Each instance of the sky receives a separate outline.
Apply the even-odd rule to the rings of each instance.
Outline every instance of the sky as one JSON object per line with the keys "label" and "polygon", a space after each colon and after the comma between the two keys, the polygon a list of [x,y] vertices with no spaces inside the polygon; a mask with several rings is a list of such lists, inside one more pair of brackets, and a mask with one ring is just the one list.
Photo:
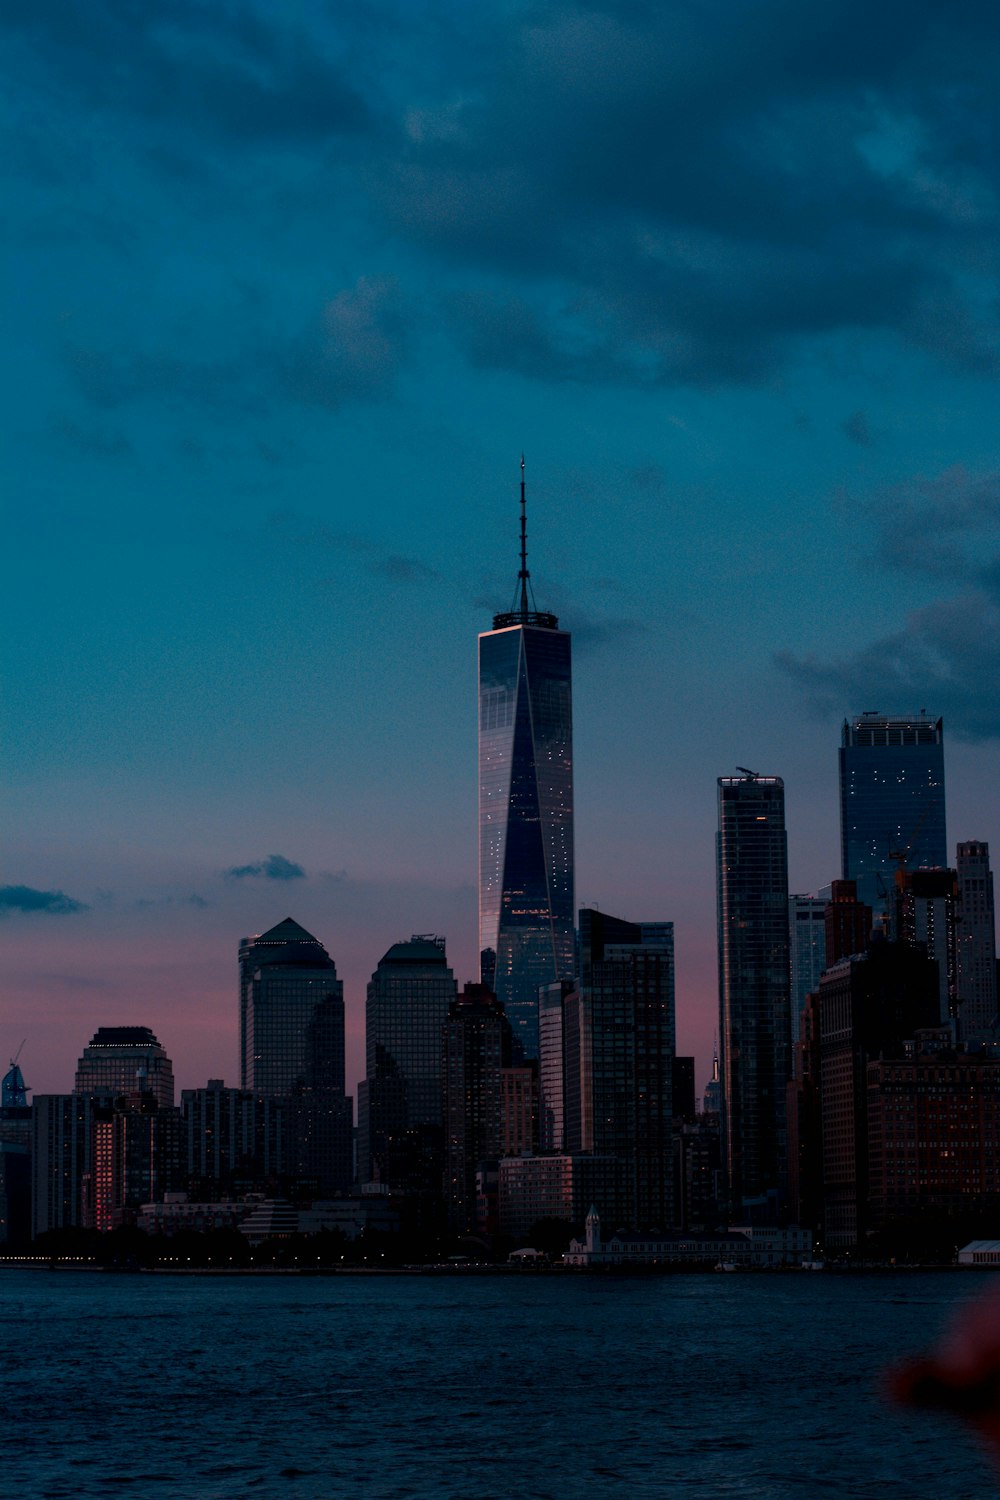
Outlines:
{"label": "sky", "polygon": [[444,932],[458,981],[476,977],[476,637],[515,593],[519,456],[525,453],[534,596],[573,633],[578,905],[676,925],[679,1052],[695,1053],[703,1083],[717,1026],[714,850],[717,778],[741,765],[785,778],[791,889],[811,892],[840,874],[835,755],[845,714],[926,710],[945,719],[948,839],[986,838],[1000,851],[1000,561],[998,145],[1000,26],[993,5],[722,0],[572,4],[389,0],[377,7],[169,0],[14,0],[3,8],[5,250],[4,813],[0,1059],[16,1051],[36,1092],[68,1091],[81,1050],[99,1025],[149,1024],[172,1056],[179,1088],[238,1081],[236,951],[240,939],[292,915],[326,944],[346,985],[349,1090],[363,1071],[364,984],[387,947],[414,932]]}

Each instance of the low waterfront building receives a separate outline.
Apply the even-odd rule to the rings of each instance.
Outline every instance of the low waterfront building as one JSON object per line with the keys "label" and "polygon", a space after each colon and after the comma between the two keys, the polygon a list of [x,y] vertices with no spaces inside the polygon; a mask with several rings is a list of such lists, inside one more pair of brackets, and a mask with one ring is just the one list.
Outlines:
{"label": "low waterfront building", "polygon": [[747,1226],[709,1233],[682,1233],[660,1234],[619,1230],[604,1243],[601,1236],[599,1215],[592,1209],[587,1218],[584,1240],[572,1240],[563,1261],[566,1266],[591,1267],[632,1266],[654,1268],[670,1265],[717,1266],[760,1269],[799,1266],[813,1255],[812,1233],[796,1226]]}
{"label": "low waterfront building", "polygon": [[981,1267],[991,1269],[1000,1267],[1000,1240],[974,1240],[959,1250],[957,1259],[960,1266]]}

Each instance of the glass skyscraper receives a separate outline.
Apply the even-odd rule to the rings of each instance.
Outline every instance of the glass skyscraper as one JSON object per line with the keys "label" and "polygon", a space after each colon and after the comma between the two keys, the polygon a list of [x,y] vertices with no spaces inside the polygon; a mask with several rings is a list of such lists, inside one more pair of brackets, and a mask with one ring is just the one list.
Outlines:
{"label": "glass skyscraper", "polygon": [[789,1074],[790,1015],[789,904],[783,780],[747,772],[742,777],[718,779],[719,831],[717,836],[719,965],[723,1146],[732,1213],[770,1215],[779,1208],[786,1166],[785,1090]]}
{"label": "glass skyscraper", "polygon": [[933,720],[923,712],[916,716],[887,716],[873,710],[843,724],[839,762],[842,862],[842,877],[856,881],[858,898],[879,914],[891,906],[896,868],[944,867],[948,865],[946,834],[942,719]]}
{"label": "glass skyscraper", "polygon": [[345,1026],[343,988],[334,963],[321,943],[290,917],[260,936],[242,939],[239,950],[242,1087],[264,1097],[289,1099],[292,1171],[300,1180],[313,1181],[321,1195],[344,1188],[351,1182],[352,1105],[345,1095]]}
{"label": "glass skyscraper", "polygon": [[381,959],[368,987],[366,1010],[366,1078],[359,1094],[359,1176],[362,1183],[377,1179],[393,1187],[409,1187],[420,1181],[423,1165],[440,1156],[442,1136],[442,1029],[458,991],[455,980],[447,961],[444,938],[415,934],[408,942],[395,943]]}
{"label": "glass skyscraper", "polygon": [[538,987],[573,978],[574,965],[573,788],[572,755],[571,640],[554,615],[534,609],[526,561],[524,486],[522,461],[521,502],[521,568],[513,608],[494,617],[493,629],[479,636],[479,887],[481,978],[498,995],[526,1057],[538,1056]]}

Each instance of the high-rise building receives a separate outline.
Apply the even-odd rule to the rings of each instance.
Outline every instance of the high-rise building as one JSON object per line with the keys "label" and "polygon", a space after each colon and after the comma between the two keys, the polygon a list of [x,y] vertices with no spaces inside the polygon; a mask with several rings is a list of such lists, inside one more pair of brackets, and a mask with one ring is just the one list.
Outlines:
{"label": "high-rise building", "polygon": [[504,1132],[503,1105],[503,1071],[511,1065],[511,1029],[502,1007],[486,986],[466,983],[461,994],[450,1004],[448,1016],[441,1031],[443,1103],[445,1134],[445,1195],[449,1226],[457,1232],[471,1231],[476,1225],[476,1171],[481,1162],[497,1160],[502,1155]]}
{"label": "high-rise building", "polygon": [[574,986],[568,981],[561,981],[541,988],[539,995],[539,1145],[542,1152],[562,1152],[564,1148],[564,1114],[565,1078],[563,1013],[565,999]]}
{"label": "high-rise building", "polygon": [[586,1095],[584,1137],[575,1148],[620,1161],[623,1168],[624,1200],[615,1206],[618,1220],[638,1229],[668,1229],[673,1223],[673,1077],[675,1054],[674,967],[673,923],[669,922],[633,923],[590,909],[580,911],[581,964],[579,994],[580,1091]]}
{"label": "high-rise building", "polygon": [[538,987],[574,978],[574,900],[571,639],[554,615],[535,609],[527,565],[524,475],[522,459],[521,498],[521,565],[512,610],[495,615],[492,630],[479,635],[479,888],[481,979],[497,994],[526,1057],[538,1056]]}
{"label": "high-rise building", "polygon": [[999,1041],[994,890],[987,842],[969,841],[957,845],[957,874],[959,905],[957,941],[959,1025],[961,1038],[968,1046]]}
{"label": "high-rise building", "polygon": [[205,1088],[181,1091],[181,1160],[188,1189],[209,1200],[243,1189],[260,1186],[288,1175],[289,1167],[286,1157],[289,1146],[288,1107],[286,1100],[255,1095],[249,1091],[225,1087],[222,1080],[209,1080]]}
{"label": "high-rise building", "polygon": [[443,937],[415,934],[408,942],[395,943],[381,959],[368,986],[366,1012],[366,1079],[359,1095],[359,1177],[362,1183],[375,1180],[396,1188],[421,1186],[429,1175],[440,1181],[442,1134],[441,1032],[458,989],[452,971],[448,966]]}
{"label": "high-rise building", "polygon": [[828,898],[824,895],[790,894],[789,899],[790,990],[790,1046],[793,1054],[799,1035],[800,1022],[807,995],[813,992],[826,965],[825,914]]}
{"label": "high-rise building", "polygon": [[27,1099],[27,1088],[15,1055],[0,1085],[0,1245],[16,1246],[27,1242],[31,1236],[31,1166],[32,1108]]}
{"label": "high-rise building", "polygon": [[872,938],[873,908],[858,900],[857,883],[851,879],[831,882],[830,898],[826,905],[824,915],[825,937],[825,967],[831,967],[842,958],[866,951]]}
{"label": "high-rise building", "polygon": [[788,882],[783,780],[746,771],[739,777],[718,779],[719,827],[717,840],[719,973],[721,1060],[723,1091],[723,1153],[731,1212],[742,1220],[750,1213],[766,1217],[779,1210],[786,1163],[785,1105],[790,1065]]}
{"label": "high-rise building", "polygon": [[918,716],[886,716],[874,710],[843,724],[839,763],[842,863],[842,878],[856,880],[858,898],[881,914],[891,909],[894,876],[898,867],[947,866],[942,719],[930,719],[923,710]]}
{"label": "high-rise building", "polygon": [[171,1107],[174,1101],[174,1080],[171,1061],[150,1028],[139,1026],[99,1027],[80,1057],[73,1088],[75,1093],[120,1095],[151,1093],[160,1108]]}
{"label": "high-rise building", "polygon": [[352,1178],[351,1144],[352,1116],[351,1102],[345,1095],[345,1043],[343,985],[337,976],[336,967],[323,945],[290,917],[258,937],[242,939],[239,950],[242,1087],[256,1095],[291,1100],[289,1119],[291,1169],[296,1177],[322,1195],[348,1186]]}
{"label": "high-rise building", "polygon": [[957,919],[958,886],[954,869],[920,868],[912,871],[900,868],[896,873],[893,936],[912,945],[921,945],[929,957],[937,961],[939,977],[939,1022],[956,1028],[958,1005]]}
{"label": "high-rise building", "polygon": [[[823,1213],[826,1247],[846,1250],[863,1241],[872,1224],[869,1188],[869,1064],[879,1058],[901,1058],[906,1041],[918,1030],[936,1026],[939,1008],[937,965],[920,948],[907,943],[878,940],[865,953],[843,958],[824,973],[817,994]],[[808,1197],[811,1185],[803,1184]]]}

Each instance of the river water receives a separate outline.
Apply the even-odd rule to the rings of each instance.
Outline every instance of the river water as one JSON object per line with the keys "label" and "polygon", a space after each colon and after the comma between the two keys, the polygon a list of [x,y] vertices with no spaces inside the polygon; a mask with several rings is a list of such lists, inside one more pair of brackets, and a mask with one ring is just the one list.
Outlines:
{"label": "river water", "polygon": [[596,1277],[548,1274],[424,1277],[187,1277],[2,1269],[0,1275],[2,1493],[19,1497],[141,1497],[145,1500],[237,1500],[242,1497],[486,1500],[653,1497],[846,1497],[963,1500],[996,1494],[992,1474],[965,1433],[947,1419],[902,1413],[882,1400],[879,1375],[896,1357],[925,1348],[956,1304],[982,1290],[986,1282],[957,1274]]}

